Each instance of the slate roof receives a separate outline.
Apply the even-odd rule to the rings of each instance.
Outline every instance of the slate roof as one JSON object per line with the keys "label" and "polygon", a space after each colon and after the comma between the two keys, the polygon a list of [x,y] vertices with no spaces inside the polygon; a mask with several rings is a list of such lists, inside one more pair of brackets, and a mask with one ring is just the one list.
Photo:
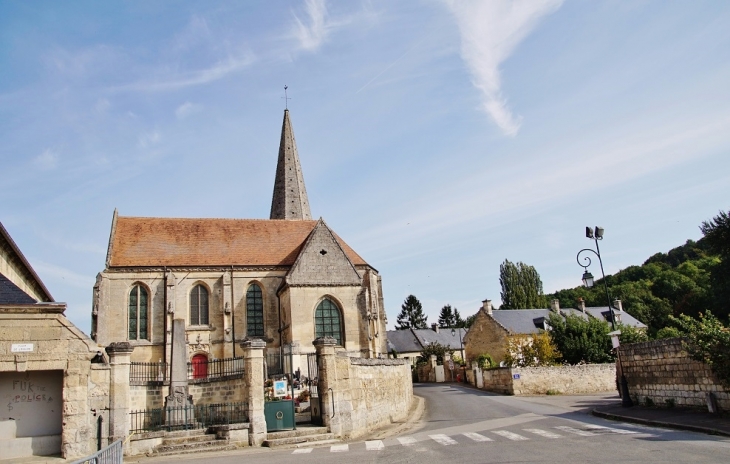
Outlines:
{"label": "slate roof", "polygon": [[417,352],[422,351],[423,347],[431,343],[437,343],[457,350],[461,349],[459,334],[461,331],[461,340],[462,342],[468,330],[463,328],[455,329],[455,334],[451,335],[451,329],[447,328],[442,328],[438,333],[431,329],[418,329],[396,330],[387,331],[388,352],[394,348],[398,353]]}
{"label": "slate roof", "polygon": [[492,311],[492,316],[498,323],[511,332],[517,334],[530,334],[539,333],[539,329],[544,329],[543,321],[547,319],[552,311],[548,309],[530,309],[508,310],[498,310],[496,309]]}
{"label": "slate roof", "polygon": [[[313,220],[212,219],[201,218],[152,218],[115,216],[108,252],[108,267],[145,266],[155,267],[164,266],[226,266],[230,265],[253,266],[291,266],[299,254],[305,241],[318,222]],[[365,261],[337,235],[333,233],[353,265],[367,265]]]}
{"label": "slate roof", "polygon": [[[617,324],[621,324],[638,328],[648,328],[645,324],[636,319],[625,311],[619,311],[614,308],[614,313],[616,314]],[[586,307],[586,312],[597,319],[609,322],[611,321],[610,314],[610,310],[608,306],[604,307]]]}
{"label": "slate roof", "polygon": [[0,304],[35,304],[37,301],[18,287],[11,281],[1,274],[0,275]]}

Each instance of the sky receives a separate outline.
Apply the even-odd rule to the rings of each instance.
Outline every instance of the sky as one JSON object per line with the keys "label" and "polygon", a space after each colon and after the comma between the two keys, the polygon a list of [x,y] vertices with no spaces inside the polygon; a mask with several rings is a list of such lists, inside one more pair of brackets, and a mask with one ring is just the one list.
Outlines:
{"label": "sky", "polygon": [[583,270],[575,260],[579,250],[593,245],[585,236],[586,225],[605,228],[601,251],[607,274],[645,261],[649,256],[700,238],[699,224],[730,208],[730,3],[715,1],[472,1],[418,0],[190,2],[8,1],[0,2],[0,219],[56,300],[68,303],[67,317],[89,334],[92,290],[96,274],[103,270],[114,208],[123,216],[247,218],[268,218],[285,103],[290,111],[313,217],[320,217],[381,274],[389,329],[394,326],[401,304],[410,293],[421,301],[430,323],[436,321],[441,307],[449,303],[465,316],[475,313],[486,298],[500,305],[499,265],[506,259],[531,265],[540,273],[546,293],[579,285]]}

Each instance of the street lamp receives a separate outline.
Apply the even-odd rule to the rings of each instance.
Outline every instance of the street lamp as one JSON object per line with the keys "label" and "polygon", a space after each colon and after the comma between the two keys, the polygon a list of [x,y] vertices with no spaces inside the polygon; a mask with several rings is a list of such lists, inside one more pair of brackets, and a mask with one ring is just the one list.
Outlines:
{"label": "street lamp", "polygon": [[615,315],[612,307],[607,285],[599,247],[598,245],[598,241],[603,239],[604,229],[600,227],[596,226],[595,229],[586,226],[586,237],[595,241],[596,250],[589,248],[580,250],[577,255],[576,258],[579,265],[584,268],[584,273],[582,278],[584,285],[588,288],[593,287],[594,283],[593,275],[587,269],[591,264],[590,256],[583,256],[582,260],[586,263],[584,265],[581,261],[581,254],[590,252],[597,256],[598,258],[602,274],[605,291],[610,315],[612,330],[616,331],[615,322]]}

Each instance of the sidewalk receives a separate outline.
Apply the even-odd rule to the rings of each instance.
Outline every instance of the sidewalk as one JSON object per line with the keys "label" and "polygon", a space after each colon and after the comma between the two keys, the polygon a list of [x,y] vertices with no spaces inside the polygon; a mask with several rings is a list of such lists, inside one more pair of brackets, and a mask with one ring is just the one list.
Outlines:
{"label": "sidewalk", "polygon": [[598,407],[592,410],[592,414],[603,418],[660,427],[697,432],[730,437],[730,417],[697,410],[678,408],[649,408],[640,406],[622,407],[619,399],[613,404]]}

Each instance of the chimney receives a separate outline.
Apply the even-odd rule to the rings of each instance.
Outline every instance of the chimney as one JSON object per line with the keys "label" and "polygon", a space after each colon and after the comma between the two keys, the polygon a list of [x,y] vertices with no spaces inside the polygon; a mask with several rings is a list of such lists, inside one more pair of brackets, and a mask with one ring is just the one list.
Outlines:
{"label": "chimney", "polygon": [[439,327],[437,323],[432,323],[431,327],[434,332],[439,333]]}
{"label": "chimney", "polygon": [[493,308],[492,307],[491,300],[487,299],[485,300],[483,300],[483,308],[486,312],[488,315],[492,315]]}
{"label": "chimney", "polygon": [[583,298],[578,298],[578,302],[577,300],[578,305],[578,309],[585,313],[585,302]]}
{"label": "chimney", "polygon": [[615,299],[614,302],[614,306],[619,312],[622,311],[623,311],[621,299]]}
{"label": "chimney", "polygon": [[551,307],[550,309],[554,312],[558,313],[560,312],[560,308],[559,299],[553,299],[551,302]]}

